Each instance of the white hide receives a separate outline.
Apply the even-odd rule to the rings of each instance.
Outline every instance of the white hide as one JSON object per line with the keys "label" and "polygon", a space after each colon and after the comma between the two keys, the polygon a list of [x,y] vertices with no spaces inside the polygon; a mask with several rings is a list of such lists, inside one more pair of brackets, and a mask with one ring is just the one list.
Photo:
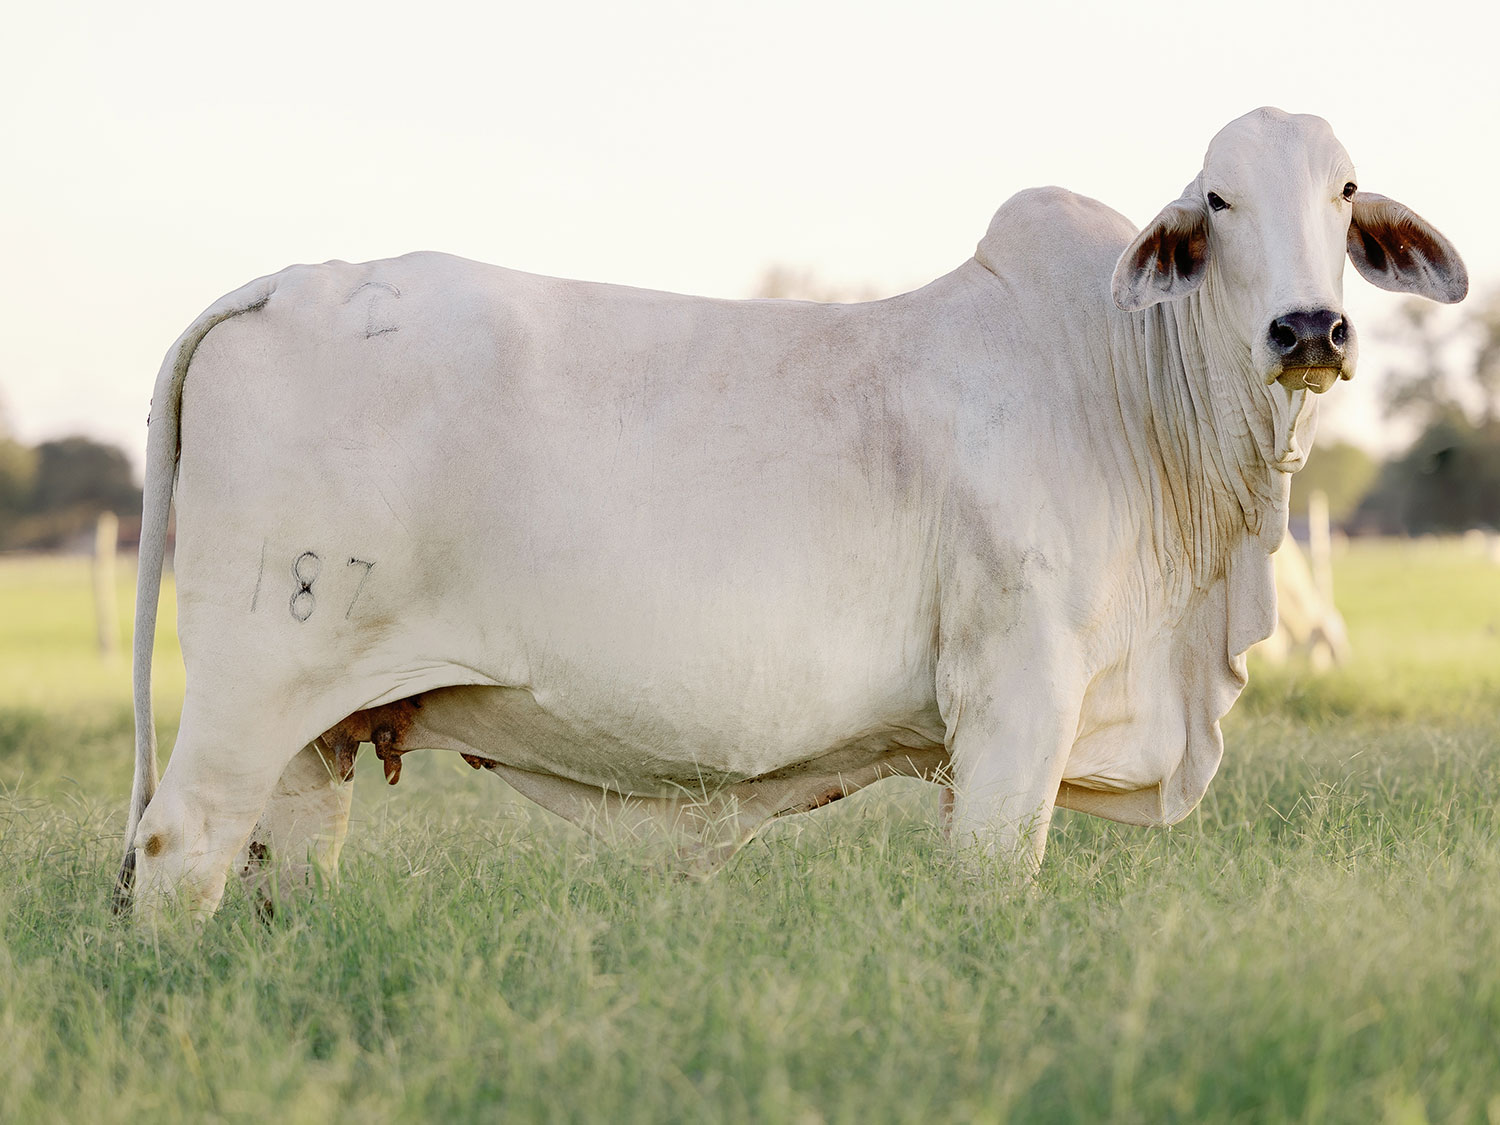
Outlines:
{"label": "white hide", "polygon": [[[1171,824],[1194,808],[1221,759],[1220,720],[1244,685],[1244,654],[1276,621],[1270,557],[1285,529],[1288,480],[1312,440],[1313,396],[1278,383],[1260,344],[1267,323],[1290,307],[1339,304],[1349,161],[1322,121],[1260,110],[1223,130],[1180,210],[1199,254],[1169,294],[1132,224],[1102,204],[1053,187],[1020,193],[1001,208],[973,258],[920,291],[864,305],[712,300],[536,276],[425,252],[378,263],[294,267],[223,298],[182,337],[158,379],[150,440],[137,666],[138,714],[149,729],[149,655],[160,541],[180,434],[176,571],[188,689],[177,748],[155,799],[148,728],[141,735],[132,831],[145,910],[176,890],[199,912],[211,909],[289,759],[350,713],[428,692],[411,746],[455,747],[493,762],[524,791],[576,820],[625,804],[667,821],[694,799],[729,794],[734,831],[714,845],[721,859],[765,817],[808,808],[894,772],[953,782],[955,835],[1038,862],[1054,802],[1137,824]],[[1201,190],[1234,195],[1234,226],[1209,221]]]}

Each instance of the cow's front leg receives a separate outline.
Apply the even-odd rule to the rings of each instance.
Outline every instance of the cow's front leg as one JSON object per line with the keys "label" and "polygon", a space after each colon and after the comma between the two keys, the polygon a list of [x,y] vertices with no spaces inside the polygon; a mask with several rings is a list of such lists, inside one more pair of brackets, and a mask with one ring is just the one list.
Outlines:
{"label": "cow's front leg", "polygon": [[1080,679],[1069,663],[1039,637],[1035,643],[1017,647],[1003,659],[980,661],[963,668],[944,667],[939,698],[948,727],[947,739],[953,782],[949,836],[958,847],[978,846],[988,853],[1014,860],[1018,869],[1029,876],[1039,869],[1066,762],[1077,732],[1082,695]]}
{"label": "cow's front leg", "polygon": [[307,886],[316,872],[329,879],[336,877],[338,858],[347,832],[353,787],[354,745],[328,745],[321,738],[303,748],[285,767],[247,844],[234,862],[247,890],[264,914],[277,899]]}
{"label": "cow's front leg", "polygon": [[954,787],[949,836],[958,847],[976,845],[986,852],[1014,860],[1021,872],[1034,875],[1040,867],[1068,749],[1061,726],[1045,727],[1039,724],[997,722],[961,731],[952,743]]}

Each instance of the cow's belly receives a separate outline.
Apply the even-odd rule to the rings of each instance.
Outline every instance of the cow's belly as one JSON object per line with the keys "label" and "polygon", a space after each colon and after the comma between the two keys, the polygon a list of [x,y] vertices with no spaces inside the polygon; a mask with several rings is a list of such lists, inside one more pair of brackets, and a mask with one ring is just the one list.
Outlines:
{"label": "cow's belly", "polygon": [[706,721],[690,734],[677,728],[681,719],[668,708],[654,709],[644,702],[631,714],[582,713],[577,701],[567,702],[550,693],[524,689],[462,686],[423,693],[403,748],[453,749],[536,774],[555,775],[610,791],[637,796],[678,797],[715,792],[742,782],[825,761],[851,771],[903,750],[924,753],[943,749],[943,726],[935,705],[917,706],[831,723],[825,715],[801,718],[791,713],[772,721],[753,718],[740,729],[721,729]]}

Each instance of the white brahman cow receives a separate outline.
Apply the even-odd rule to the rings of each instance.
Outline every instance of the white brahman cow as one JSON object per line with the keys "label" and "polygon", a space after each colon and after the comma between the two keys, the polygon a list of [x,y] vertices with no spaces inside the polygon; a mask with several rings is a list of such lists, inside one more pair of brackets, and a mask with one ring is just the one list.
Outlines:
{"label": "white brahman cow", "polygon": [[[1270,557],[1285,531],[1289,476],[1307,457],[1317,393],[1353,372],[1356,342],[1340,300],[1344,255],[1375,285],[1452,302],[1466,294],[1466,270],[1449,242],[1404,205],[1359,191],[1351,161],[1323,120],[1261,108],[1221,130],[1188,188],[1140,232],[1107,206],[1054,187],[1022,192],[1000,208],[971,260],[917,292],[864,304],[712,300],[535,276],[427,252],[363,265],[298,266],[254,282],[214,303],[171,348],[156,384],[149,432],[135,649],[137,762],[120,890],[152,917],[172,898],[197,916],[216,908],[232,863],[290,874],[335,861],[347,823],[355,749],[370,740],[394,782],[407,749],[453,749],[573,821],[664,835],[702,868],[724,859],[769,817],[811,809],[884,777],[913,774],[953,786],[953,837],[1037,865],[1055,804],[1145,826],[1172,824],[1196,806],[1222,755],[1219,722],[1245,683],[1243,653],[1276,623]],[[177,744],[157,789],[149,669],[163,547],[176,476],[178,621],[188,683]]]}

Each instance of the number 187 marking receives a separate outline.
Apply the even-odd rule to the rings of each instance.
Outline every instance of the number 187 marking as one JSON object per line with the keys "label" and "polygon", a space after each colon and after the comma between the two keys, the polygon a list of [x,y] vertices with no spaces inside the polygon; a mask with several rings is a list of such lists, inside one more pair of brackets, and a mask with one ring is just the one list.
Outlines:
{"label": "number 187 marking", "polygon": [[[316,552],[309,550],[296,555],[290,569],[295,586],[288,603],[290,615],[301,624],[307,622],[315,612],[319,593],[326,596],[328,579],[322,577],[324,561]],[[350,557],[345,567],[363,567],[344,612],[346,619],[350,617],[375,564],[371,561]],[[254,613],[258,606],[264,569],[265,549],[263,545],[261,564],[249,611]],[[324,583],[317,593],[313,588],[321,579]]]}
{"label": "number 187 marking", "polygon": [[312,588],[321,571],[321,559],[315,552],[305,551],[296,558],[292,566],[292,575],[298,584],[298,588],[292,595],[289,605],[292,616],[300,622],[307,622],[315,608],[315,599]]}
{"label": "number 187 marking", "polygon": [[362,575],[346,610],[346,619],[348,618],[364,586],[375,563],[351,557],[348,561],[347,566],[363,566],[365,569]]}

